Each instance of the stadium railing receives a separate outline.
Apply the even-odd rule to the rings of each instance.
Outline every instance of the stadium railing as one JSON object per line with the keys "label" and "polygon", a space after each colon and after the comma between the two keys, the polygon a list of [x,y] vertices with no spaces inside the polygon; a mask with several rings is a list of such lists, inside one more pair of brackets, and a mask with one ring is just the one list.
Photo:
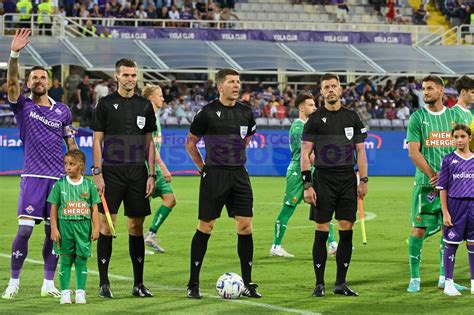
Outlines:
{"label": "stadium railing", "polygon": [[[411,33],[413,43],[418,44],[432,38],[432,33],[444,34],[444,28],[441,26],[419,25],[372,24],[361,23],[357,24],[341,23],[316,23],[312,21],[306,21],[292,22],[287,20],[278,22],[260,21],[221,21],[199,20],[180,20],[174,21],[167,19],[138,19],[116,18],[86,18],[66,17],[59,15],[53,15],[51,20],[52,22],[52,36],[57,37],[82,37],[89,36],[96,37],[100,34],[95,34],[84,28],[84,26],[87,20],[92,20],[94,24],[111,28],[118,27],[151,27],[170,28],[174,27],[175,23],[180,23],[182,27],[197,28],[212,28],[223,29],[227,28],[238,29],[271,29],[294,30],[340,31],[341,32],[364,32]],[[19,14],[5,14],[0,17],[0,35],[11,35],[19,24]],[[38,15],[31,14],[32,18],[26,25],[32,30],[33,34],[39,34],[40,29],[36,19]]]}

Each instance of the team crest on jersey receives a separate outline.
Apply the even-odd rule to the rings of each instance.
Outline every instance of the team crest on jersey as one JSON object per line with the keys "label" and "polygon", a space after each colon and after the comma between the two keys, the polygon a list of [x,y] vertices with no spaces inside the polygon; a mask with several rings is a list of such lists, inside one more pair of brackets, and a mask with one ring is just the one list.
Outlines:
{"label": "team crest on jersey", "polygon": [[113,108],[118,109],[119,104],[117,103],[116,103],[112,105],[115,107]]}
{"label": "team crest on jersey", "polygon": [[248,126],[240,126],[240,135],[243,140],[247,135],[248,131]]}
{"label": "team crest on jersey", "polygon": [[220,118],[221,114],[221,111],[217,111],[216,113],[219,118]]}
{"label": "team crest on jersey", "polygon": [[327,120],[327,118],[325,117],[323,117],[322,120],[325,124]]}
{"label": "team crest on jersey", "polygon": [[59,114],[58,115],[62,114],[62,112],[58,107],[56,110],[55,108],[55,113]]}
{"label": "team crest on jersey", "polygon": [[137,116],[137,126],[141,129],[143,129],[145,126],[146,121],[146,117],[141,116]]}
{"label": "team crest on jersey", "polygon": [[89,198],[89,193],[87,191],[83,191],[80,196],[81,198],[85,198],[85,199]]}
{"label": "team crest on jersey", "polygon": [[352,139],[354,135],[354,131],[353,127],[347,127],[345,128],[344,129],[346,138],[349,140],[351,140]]}

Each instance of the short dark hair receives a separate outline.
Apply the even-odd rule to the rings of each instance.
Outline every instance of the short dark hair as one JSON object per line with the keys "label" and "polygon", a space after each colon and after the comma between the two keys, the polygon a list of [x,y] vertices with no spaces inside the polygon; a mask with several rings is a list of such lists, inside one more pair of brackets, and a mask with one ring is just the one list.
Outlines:
{"label": "short dark hair", "polygon": [[42,66],[35,66],[31,68],[30,73],[33,71],[40,70],[44,70],[42,71],[48,72],[48,70]]}
{"label": "short dark hair", "polygon": [[474,89],[474,79],[473,79],[468,76],[464,75],[456,80],[455,83],[455,87],[458,93],[460,94],[463,89],[468,91],[469,90]]}
{"label": "short dark hair", "polygon": [[125,67],[136,68],[138,67],[136,62],[133,60],[126,58],[122,58],[117,61],[115,65],[116,72],[118,73],[120,69],[120,67],[124,66]]}
{"label": "short dark hair", "polygon": [[453,136],[455,131],[461,130],[465,131],[468,135],[469,136],[471,136],[472,132],[470,128],[470,127],[465,124],[456,124],[452,130],[451,132],[451,136]]}
{"label": "short dark hair", "polygon": [[224,82],[227,75],[233,75],[240,76],[239,72],[233,69],[225,68],[226,69],[222,69],[217,72],[216,77],[215,79],[217,84],[221,84]]}
{"label": "short dark hair", "polygon": [[325,73],[320,79],[320,83],[322,83],[324,81],[335,79],[339,82],[340,82],[339,76],[337,74],[331,73]]}
{"label": "short dark hair", "polygon": [[434,74],[429,74],[431,75],[425,76],[422,80],[422,82],[433,82],[437,85],[444,87],[444,83],[443,79],[439,76]]}
{"label": "short dark hair", "polygon": [[295,101],[295,105],[298,107],[299,105],[303,103],[308,99],[313,99],[313,96],[309,93],[305,93],[303,92],[298,95]]}
{"label": "short dark hair", "polygon": [[86,162],[86,158],[85,153],[78,149],[70,149],[72,150],[67,151],[64,157],[66,157],[68,156],[72,158],[78,160],[76,161],[82,162],[85,166]]}

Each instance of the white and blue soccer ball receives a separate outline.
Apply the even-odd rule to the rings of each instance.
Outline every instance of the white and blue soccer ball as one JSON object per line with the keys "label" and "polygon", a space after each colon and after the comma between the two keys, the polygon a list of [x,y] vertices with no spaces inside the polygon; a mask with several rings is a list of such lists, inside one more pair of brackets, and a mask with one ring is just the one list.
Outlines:
{"label": "white and blue soccer ball", "polygon": [[230,272],[226,272],[217,280],[216,287],[219,296],[225,299],[238,299],[241,295],[244,289],[244,283],[242,279],[238,274]]}

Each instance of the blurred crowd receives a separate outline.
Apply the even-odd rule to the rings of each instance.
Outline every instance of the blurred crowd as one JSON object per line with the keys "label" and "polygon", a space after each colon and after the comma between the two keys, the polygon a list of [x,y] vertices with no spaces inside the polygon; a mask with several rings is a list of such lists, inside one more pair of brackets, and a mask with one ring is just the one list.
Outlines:
{"label": "blurred crowd", "polygon": [[[346,84],[342,91],[341,101],[344,107],[351,109],[357,112],[367,126],[370,119],[408,119],[411,113],[421,107],[425,107],[421,90],[421,83],[412,77],[402,77],[394,81],[388,80],[381,84],[377,84],[366,78],[359,81]],[[260,84],[244,84],[242,88],[241,101],[247,104],[251,107],[255,117],[274,118],[282,120],[286,118],[293,119],[298,117],[298,111],[295,104],[297,93],[303,92],[312,93],[318,107],[323,105],[324,101],[319,92],[320,88],[317,84],[299,86],[299,90],[295,91],[295,85],[287,85],[282,92],[274,85]],[[71,74],[66,80],[63,87],[57,79],[53,80],[53,85],[49,91],[49,95],[57,101],[61,101],[71,106],[74,122],[77,127],[89,127],[92,116],[92,111],[94,106],[100,98],[117,90],[115,80],[91,80],[88,75]],[[210,80],[202,84],[184,84],[174,80],[169,83],[162,84],[163,94],[166,103],[161,110],[160,117],[165,120],[169,117],[177,117],[179,121],[186,119],[190,122],[197,111],[210,101],[218,97],[218,92],[214,82]],[[450,108],[457,103],[457,91],[453,88],[454,80],[448,79],[446,84],[444,104]],[[0,93],[0,103],[7,103],[6,83],[2,82]],[[28,88],[23,84],[23,94],[29,94]]]}

